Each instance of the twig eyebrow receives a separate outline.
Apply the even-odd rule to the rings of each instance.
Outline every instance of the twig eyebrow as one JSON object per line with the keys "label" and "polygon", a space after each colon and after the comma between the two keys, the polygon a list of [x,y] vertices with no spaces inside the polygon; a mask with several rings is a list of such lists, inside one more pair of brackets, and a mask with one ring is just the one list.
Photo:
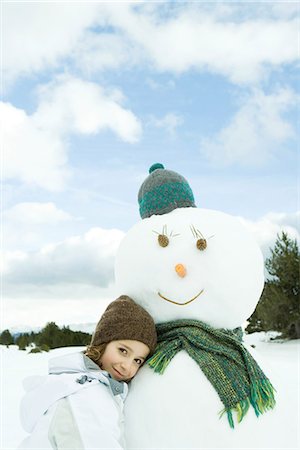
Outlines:
{"label": "twig eyebrow", "polygon": [[197,229],[195,227],[192,223],[190,226],[190,228],[192,233],[195,238],[200,238],[204,239],[204,237],[201,232]]}
{"label": "twig eyebrow", "polygon": [[195,227],[192,223],[190,226],[190,228],[192,233],[195,239],[209,239],[215,236],[216,235],[212,235],[207,238],[205,238],[201,232],[197,229]]}
{"label": "twig eyebrow", "polygon": [[[168,225],[164,224],[162,230],[162,232],[160,233],[155,230],[152,230],[152,232],[157,233],[155,234],[166,236],[168,237],[167,226]],[[173,229],[169,235],[169,237],[174,237],[179,236],[179,233],[175,234],[174,235]]]}

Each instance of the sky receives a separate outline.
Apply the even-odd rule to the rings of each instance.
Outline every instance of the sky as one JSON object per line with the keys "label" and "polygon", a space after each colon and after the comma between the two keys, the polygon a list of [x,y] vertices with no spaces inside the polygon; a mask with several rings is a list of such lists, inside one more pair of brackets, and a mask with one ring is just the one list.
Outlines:
{"label": "sky", "polygon": [[1,136],[2,216],[1,264],[2,268],[1,329],[17,327],[40,327],[53,320],[60,325],[77,323],[96,322],[107,304],[114,299],[114,258],[122,237],[139,219],[137,193],[152,164],[158,162],[184,176],[191,186],[198,207],[219,210],[239,217],[254,235],[267,258],[279,232],[285,230],[291,238],[299,239],[299,19],[299,2],[228,2],[147,1],[143,2],[7,1],[1,2],[1,114],[3,125]]}

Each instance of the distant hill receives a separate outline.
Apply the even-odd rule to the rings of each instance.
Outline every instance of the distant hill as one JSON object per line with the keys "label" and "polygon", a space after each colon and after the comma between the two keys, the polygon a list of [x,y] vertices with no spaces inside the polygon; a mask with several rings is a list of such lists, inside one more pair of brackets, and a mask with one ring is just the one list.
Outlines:
{"label": "distant hill", "polygon": [[[73,331],[80,331],[91,334],[93,333],[96,326],[96,323],[81,323],[77,324],[62,324],[58,325],[61,327],[65,326],[70,328]],[[30,333],[32,332],[37,333],[41,331],[43,327],[43,326],[39,327],[35,327],[23,325],[13,327],[9,328],[10,331],[12,335],[16,337],[24,333]],[[0,333],[4,330],[0,329]]]}

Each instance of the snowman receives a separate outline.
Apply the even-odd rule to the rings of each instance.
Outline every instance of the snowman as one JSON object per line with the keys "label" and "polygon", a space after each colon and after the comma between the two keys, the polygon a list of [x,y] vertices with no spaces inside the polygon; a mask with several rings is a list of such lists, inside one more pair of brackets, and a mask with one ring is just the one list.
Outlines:
{"label": "snowman", "polygon": [[[196,208],[192,191],[186,179],[176,172],[165,169],[162,164],[154,164],[140,189],[138,197],[142,220],[131,228],[121,243],[116,258],[115,269],[116,281],[119,292],[128,295],[145,308],[153,317],[157,325],[159,343],[155,353],[132,382],[125,408],[127,449],[147,449],[288,448],[295,447],[295,432],[297,419],[290,417],[277,385],[275,390],[264,364],[244,345],[240,327],[252,313],[260,297],[264,283],[264,266],[262,254],[256,242],[237,218],[218,211]],[[288,422],[291,430],[282,430],[281,425]]]}

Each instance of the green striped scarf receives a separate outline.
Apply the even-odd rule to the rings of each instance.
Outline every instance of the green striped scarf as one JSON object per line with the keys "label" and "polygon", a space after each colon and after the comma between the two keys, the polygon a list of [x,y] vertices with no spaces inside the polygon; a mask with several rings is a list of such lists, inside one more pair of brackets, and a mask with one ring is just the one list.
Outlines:
{"label": "green striped scarf", "polygon": [[255,411],[256,417],[275,406],[274,389],[271,383],[256,362],[242,343],[242,329],[238,328],[234,330],[216,329],[200,321],[192,320],[179,320],[157,324],[158,343],[155,353],[148,361],[149,366],[162,375],[172,358],[180,351],[184,350],[193,358],[215,389],[224,405],[224,409],[220,413],[220,417],[226,412],[230,426],[234,429],[233,411],[237,412],[237,421],[241,422],[251,404]]}

